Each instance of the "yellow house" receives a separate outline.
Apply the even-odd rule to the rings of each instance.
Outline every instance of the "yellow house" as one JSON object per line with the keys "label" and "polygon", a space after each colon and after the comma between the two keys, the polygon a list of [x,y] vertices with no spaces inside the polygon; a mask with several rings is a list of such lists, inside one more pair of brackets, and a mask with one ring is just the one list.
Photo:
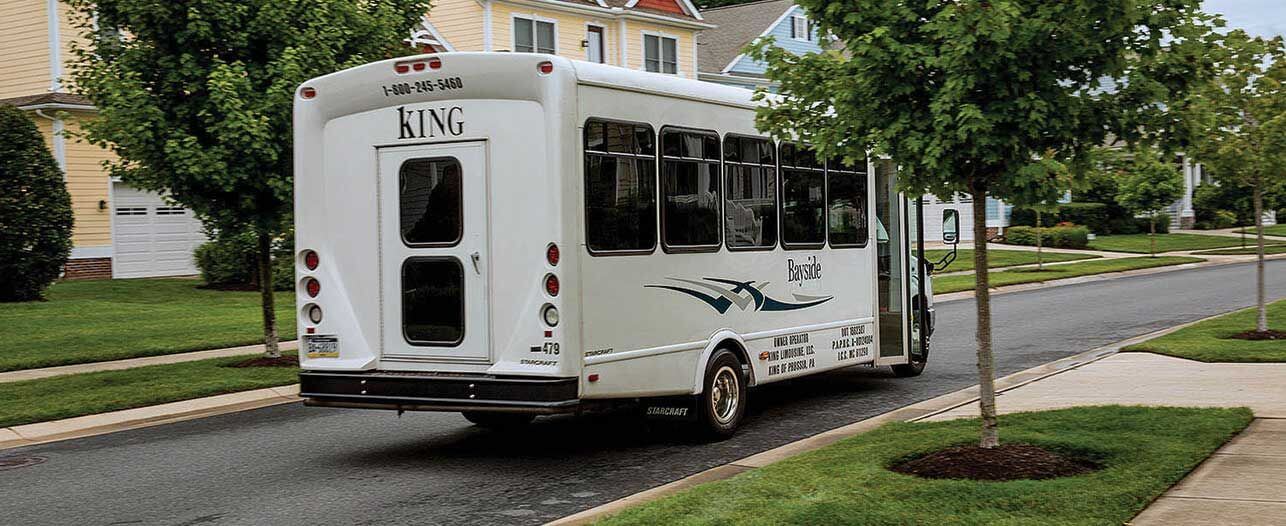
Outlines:
{"label": "yellow house", "polygon": [[63,75],[70,56],[68,43],[76,37],[68,6],[57,0],[0,0],[0,103],[22,108],[37,124],[64,173],[74,212],[73,250],[65,271],[65,279],[157,276],[195,274],[191,253],[205,239],[198,221],[187,210],[173,205],[156,194],[141,191],[114,180],[102,169],[101,162],[111,158],[110,153],[73,137],[81,121],[95,117],[95,107],[84,98],[71,92]]}
{"label": "yellow house", "polygon": [[412,32],[412,43],[427,51],[477,51],[550,53],[565,57],[693,78],[698,74],[695,32],[716,27],[703,21],[701,14],[689,0],[437,0],[422,24]]}

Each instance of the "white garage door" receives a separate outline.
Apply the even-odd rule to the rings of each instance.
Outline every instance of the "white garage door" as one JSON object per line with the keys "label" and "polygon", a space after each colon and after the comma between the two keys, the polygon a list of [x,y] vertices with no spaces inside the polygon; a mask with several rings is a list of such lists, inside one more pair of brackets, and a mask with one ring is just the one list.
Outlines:
{"label": "white garage door", "polygon": [[114,235],[113,278],[122,278],[189,275],[198,273],[192,256],[195,248],[206,240],[199,222],[190,211],[167,202],[157,194],[142,191],[120,183],[113,183],[114,210],[113,225]]}

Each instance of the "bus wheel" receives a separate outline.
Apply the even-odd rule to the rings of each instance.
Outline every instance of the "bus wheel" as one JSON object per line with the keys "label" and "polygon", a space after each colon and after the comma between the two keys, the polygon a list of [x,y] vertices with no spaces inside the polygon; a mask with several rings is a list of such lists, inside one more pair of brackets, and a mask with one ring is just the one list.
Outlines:
{"label": "bus wheel", "polygon": [[507,413],[466,411],[461,414],[470,422],[481,427],[492,429],[507,429],[525,426],[533,421],[536,415],[517,413]]}
{"label": "bus wheel", "polygon": [[702,394],[698,398],[700,424],[704,433],[716,438],[726,438],[731,436],[740,424],[745,412],[747,397],[747,388],[741,364],[734,353],[726,349],[721,349],[716,351],[711,358],[705,374]]}

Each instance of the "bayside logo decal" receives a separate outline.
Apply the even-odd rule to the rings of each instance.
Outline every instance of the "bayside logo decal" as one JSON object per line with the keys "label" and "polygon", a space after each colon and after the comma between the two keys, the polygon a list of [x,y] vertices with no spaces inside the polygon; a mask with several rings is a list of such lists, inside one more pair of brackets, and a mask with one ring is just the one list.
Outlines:
{"label": "bayside logo decal", "polygon": [[812,280],[821,279],[822,275],[822,266],[817,260],[816,256],[809,256],[807,262],[802,264],[797,264],[793,258],[787,258],[787,270],[788,282],[793,283],[801,283]]}
{"label": "bayside logo decal", "polygon": [[399,126],[399,139],[420,139],[444,136],[456,137],[462,135],[464,130],[463,112],[461,107],[457,106],[446,108],[431,108],[408,110],[403,106],[397,108]]}
{"label": "bayside logo decal", "polygon": [[[831,300],[833,296],[820,297],[792,294],[797,303],[778,300],[763,293],[761,289],[766,287],[770,284],[765,282],[756,286],[754,281],[739,281],[717,278],[705,278],[701,281],[670,277],[669,280],[687,284],[707,290],[713,294],[690,288],[673,285],[644,285],[645,288],[658,288],[682,293],[698,299],[709,305],[721,314],[725,314],[734,305],[743,311],[753,306],[754,311],[774,312],[798,310],[816,306]],[[818,266],[818,276],[820,276],[820,266]]]}

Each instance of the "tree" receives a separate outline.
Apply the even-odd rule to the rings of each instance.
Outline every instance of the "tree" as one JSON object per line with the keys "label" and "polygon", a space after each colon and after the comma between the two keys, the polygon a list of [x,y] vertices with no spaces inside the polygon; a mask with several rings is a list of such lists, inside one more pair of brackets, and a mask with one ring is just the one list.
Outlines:
{"label": "tree", "polygon": [[194,211],[211,231],[252,232],[256,237],[266,355],[280,357],[273,306],[271,252],[273,238],[284,230],[292,204],[291,111],[295,88],[307,79],[341,69],[413,52],[403,41],[428,10],[428,0],[193,0],[182,2],[141,2],[126,0],[67,0],[77,11],[83,42],[72,42],[76,59],[69,69],[76,88],[96,104],[100,117],[85,124],[85,138],[114,152],[120,160],[109,163],[110,172],[131,185],[164,194]]}
{"label": "tree", "polygon": [[1185,116],[1199,124],[1200,131],[1194,145],[1195,158],[1212,168],[1219,181],[1251,189],[1254,223],[1257,233],[1257,264],[1256,269],[1258,317],[1255,332],[1268,334],[1265,282],[1263,220],[1266,196],[1278,194],[1286,187],[1286,50],[1280,37],[1269,40],[1250,36],[1239,30],[1229,33],[1216,64],[1217,75],[1201,89],[1194,91]]}
{"label": "tree", "polygon": [[1146,214],[1149,218],[1150,257],[1156,257],[1156,218],[1159,213],[1182,196],[1184,191],[1184,182],[1181,174],[1176,166],[1167,164],[1158,159],[1158,154],[1150,150],[1136,151],[1127,169],[1120,174],[1117,198],[1117,203],[1136,214]]}
{"label": "tree", "polygon": [[0,301],[7,302],[42,299],[44,290],[57,278],[70,253],[73,221],[70,199],[60,170],[36,126],[21,110],[9,105],[0,105],[0,185],[4,190],[0,194]]}
{"label": "tree", "polygon": [[[843,41],[842,50],[797,56],[763,41],[752,49],[753,55],[769,63],[767,76],[780,84],[781,99],[771,99],[758,115],[759,127],[811,143],[825,157],[862,158],[868,150],[893,158],[903,169],[900,186],[907,194],[969,192],[973,197],[977,358],[980,380],[981,448],[998,446],[984,200],[988,194],[1020,206],[1056,200],[1061,192],[1056,175],[1067,167],[1083,172],[1089,150],[1105,143],[1110,134],[1133,140],[1157,103],[1173,96],[1201,74],[1200,47],[1210,30],[1196,0],[1115,0],[917,0],[901,2],[799,0],[822,31]],[[1179,55],[1174,59],[1158,60],[1162,54]]]}

